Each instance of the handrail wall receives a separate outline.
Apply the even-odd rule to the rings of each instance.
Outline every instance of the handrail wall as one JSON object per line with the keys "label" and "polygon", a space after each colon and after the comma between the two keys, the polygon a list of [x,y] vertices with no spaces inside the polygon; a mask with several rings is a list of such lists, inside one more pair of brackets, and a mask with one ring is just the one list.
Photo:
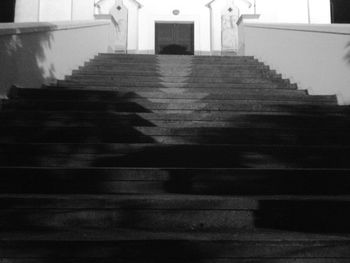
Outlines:
{"label": "handrail wall", "polygon": [[350,105],[350,25],[330,25],[288,24],[254,23],[246,21],[239,25],[240,39],[240,54],[245,55],[254,56],[274,69],[297,84],[299,88],[308,90],[310,94],[321,95],[337,95],[339,104],[343,104]]}
{"label": "handrail wall", "polygon": [[56,79],[63,79],[66,75],[70,75],[72,71],[82,65],[100,52],[114,52],[116,35],[115,27],[110,20],[92,21],[59,22],[53,23],[27,23],[1,24],[0,29],[0,97],[5,98],[11,86],[13,85],[32,88],[40,88],[42,84],[54,83]]}

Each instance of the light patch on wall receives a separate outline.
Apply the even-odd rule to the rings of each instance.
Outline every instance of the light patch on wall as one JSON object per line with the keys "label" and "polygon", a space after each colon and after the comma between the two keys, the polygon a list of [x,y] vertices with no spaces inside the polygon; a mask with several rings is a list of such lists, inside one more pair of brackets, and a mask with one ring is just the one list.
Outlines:
{"label": "light patch on wall", "polygon": [[6,53],[9,55],[11,55],[16,52],[20,49],[24,47],[23,46],[21,39],[18,35],[12,35],[10,39],[10,41],[5,44],[6,46]]}

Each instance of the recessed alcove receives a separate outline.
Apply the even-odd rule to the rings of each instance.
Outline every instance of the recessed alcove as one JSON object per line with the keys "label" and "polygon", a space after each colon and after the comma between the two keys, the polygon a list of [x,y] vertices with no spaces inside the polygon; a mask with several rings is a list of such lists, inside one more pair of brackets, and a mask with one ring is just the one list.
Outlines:
{"label": "recessed alcove", "polygon": [[194,55],[194,23],[155,23],[155,50],[156,54],[181,55]]}

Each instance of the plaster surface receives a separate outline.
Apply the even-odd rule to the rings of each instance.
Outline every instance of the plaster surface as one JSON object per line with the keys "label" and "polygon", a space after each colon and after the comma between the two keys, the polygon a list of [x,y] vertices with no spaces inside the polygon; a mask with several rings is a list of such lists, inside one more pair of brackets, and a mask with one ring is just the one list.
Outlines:
{"label": "plaster surface", "polygon": [[55,23],[7,24],[2,24],[0,28],[0,96],[5,97],[11,86],[15,85],[23,87],[33,87],[38,88],[44,83],[50,83],[57,79],[61,79],[70,74],[72,70],[76,69],[85,62],[92,58],[100,52],[114,52],[115,29],[109,20],[104,21],[66,23],[59,22]]}
{"label": "plaster surface", "polygon": [[267,64],[287,78],[298,84],[299,88],[308,90],[310,94],[325,95],[331,95],[336,94],[340,104],[350,104],[350,25],[317,25],[283,24],[247,23],[243,25],[244,31],[245,55],[254,56]]}

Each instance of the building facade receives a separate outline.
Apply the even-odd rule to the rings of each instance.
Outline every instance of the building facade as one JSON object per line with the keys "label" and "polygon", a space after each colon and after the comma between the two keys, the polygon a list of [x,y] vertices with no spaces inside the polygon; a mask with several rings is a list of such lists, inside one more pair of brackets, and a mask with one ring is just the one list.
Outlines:
{"label": "building facade", "polygon": [[185,0],[97,0],[17,0],[15,22],[40,22],[78,20],[90,20],[105,14],[112,15],[116,23],[116,29],[118,33],[118,41],[116,45],[120,49],[124,49],[131,53],[143,53],[148,54],[174,52],[193,54],[219,54],[223,52],[236,52],[238,47],[237,22],[240,16],[246,14],[262,23],[298,23],[329,24],[331,20],[331,5],[330,0],[214,0],[195,0],[191,1]]}

